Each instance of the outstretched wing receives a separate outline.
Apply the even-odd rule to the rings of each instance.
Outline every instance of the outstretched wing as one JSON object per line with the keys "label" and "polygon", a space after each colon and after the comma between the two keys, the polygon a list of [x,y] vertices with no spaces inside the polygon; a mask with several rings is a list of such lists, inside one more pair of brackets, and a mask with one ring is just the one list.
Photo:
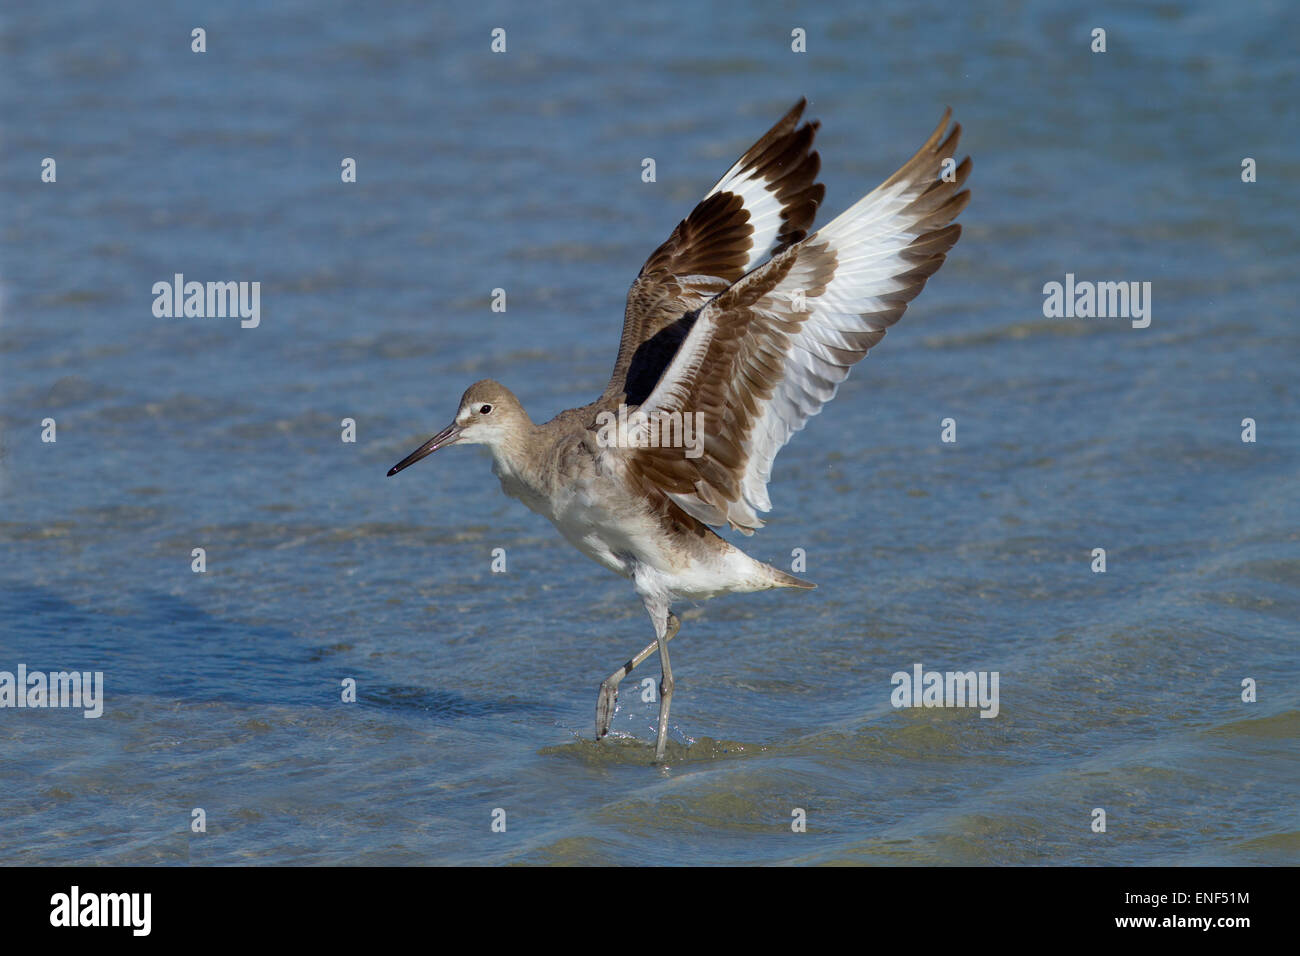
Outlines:
{"label": "outstretched wing", "polygon": [[648,259],[628,293],[624,326],[615,368],[602,400],[618,400],[634,406],[643,402],[661,376],[691,326],[685,317],[744,275],[765,258],[806,237],[825,187],[815,182],[821,163],[818,154],[810,148],[819,123],[798,124],[807,101],[802,99],[730,169],[664,243]]}
{"label": "outstretched wing", "polygon": [[729,525],[747,534],[763,525],[756,512],[771,510],[767,487],[776,453],[832,398],[850,370],[901,316],[960,236],[960,226],[952,222],[969,201],[969,191],[960,191],[972,165],[968,157],[960,165],[946,164],[958,147],[959,124],[945,137],[951,114],[950,109],[925,145],[898,172],[824,228],[781,253],[705,305],[668,368],[640,409],[650,420],[668,424],[673,413],[702,415],[703,452],[692,459],[682,447],[644,447],[626,452],[630,473],[705,524]]}

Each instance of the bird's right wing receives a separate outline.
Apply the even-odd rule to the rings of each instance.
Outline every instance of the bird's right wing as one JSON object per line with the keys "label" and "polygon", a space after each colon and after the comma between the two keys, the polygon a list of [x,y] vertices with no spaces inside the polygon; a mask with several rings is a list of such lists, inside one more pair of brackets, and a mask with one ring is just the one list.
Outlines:
{"label": "bird's right wing", "polygon": [[649,258],[629,290],[623,331],[614,371],[602,399],[619,399],[630,405],[640,404],[653,388],[690,328],[684,318],[768,257],[805,237],[825,189],[815,181],[821,164],[817,153],[811,149],[818,122],[798,125],[807,101],[801,100],[753,146],[729,170],[664,243]]}
{"label": "bird's right wing", "polygon": [[640,410],[661,432],[676,416],[699,415],[703,451],[680,446],[634,448],[626,451],[628,470],[653,496],[665,496],[706,525],[729,525],[747,534],[762,525],[757,512],[771,510],[767,487],[776,453],[833,397],[850,370],[884,335],[939,267],[961,232],[953,221],[969,201],[969,191],[960,191],[970,169],[970,160],[948,164],[958,146],[959,124],[945,136],[952,111],[947,111],[928,141],[900,170],[827,226],[778,255],[705,304],[672,361]]}

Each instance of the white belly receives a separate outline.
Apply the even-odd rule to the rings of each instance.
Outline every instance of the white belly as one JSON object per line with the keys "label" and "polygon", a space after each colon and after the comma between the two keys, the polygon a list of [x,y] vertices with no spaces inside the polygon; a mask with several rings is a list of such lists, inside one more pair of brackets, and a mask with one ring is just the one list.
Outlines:
{"label": "white belly", "polygon": [[627,501],[621,489],[606,477],[597,476],[572,482],[551,496],[544,495],[510,473],[498,470],[503,490],[552,522],[567,541],[586,556],[619,575],[632,579],[639,593],[700,600],[726,593],[760,590],[773,587],[768,568],[719,538],[714,549],[689,554],[676,547],[649,510]]}

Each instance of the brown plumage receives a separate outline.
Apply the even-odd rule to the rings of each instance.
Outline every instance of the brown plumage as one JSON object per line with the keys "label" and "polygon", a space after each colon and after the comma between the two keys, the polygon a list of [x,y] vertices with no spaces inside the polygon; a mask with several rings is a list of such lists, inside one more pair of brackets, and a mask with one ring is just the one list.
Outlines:
{"label": "brown plumage", "polygon": [[[712,298],[703,314],[709,328],[688,354],[679,348],[642,409],[665,413],[701,412],[705,418],[705,454],[688,459],[679,448],[643,448],[631,456],[628,470],[649,490],[660,490],[693,516],[710,525],[726,524],[747,534],[763,525],[754,511],[767,510],[766,495],[745,501],[745,479],[765,485],[772,460],[784,441],[829,399],[852,365],[863,358],[901,316],[960,236],[961,226],[951,223],[969,201],[969,191],[960,190],[971,169],[970,158],[952,167],[949,180],[935,178],[954,154],[961,134],[958,124],[944,137],[950,116],[949,110],[925,145],[872,195],[901,188],[908,200],[895,215],[898,234],[908,238],[881,253],[893,252],[898,264],[888,290],[875,295],[872,309],[856,313],[859,323],[827,326],[832,335],[803,334],[807,323],[818,318],[817,303],[838,277],[840,250],[848,246],[833,235],[800,240]],[[765,414],[771,415],[778,386],[788,384],[795,415],[787,416],[779,445],[755,431]],[[789,354],[795,348],[814,356],[817,366],[805,369],[807,389],[789,378]],[[649,325],[638,316],[627,325],[644,330]],[[660,281],[661,287],[671,287],[672,277]]]}
{"label": "brown plumage", "polygon": [[[691,326],[687,316],[736,281],[766,256],[783,250],[806,236],[826,188],[816,181],[821,159],[811,147],[819,122],[797,126],[807,102],[802,98],[778,123],[750,148],[646,262],[628,292],[623,331],[615,367],[601,400],[639,405],[652,389]],[[753,203],[745,203],[745,193],[729,187],[738,182],[762,186],[779,209],[779,223],[769,223],[761,236],[755,228]]]}

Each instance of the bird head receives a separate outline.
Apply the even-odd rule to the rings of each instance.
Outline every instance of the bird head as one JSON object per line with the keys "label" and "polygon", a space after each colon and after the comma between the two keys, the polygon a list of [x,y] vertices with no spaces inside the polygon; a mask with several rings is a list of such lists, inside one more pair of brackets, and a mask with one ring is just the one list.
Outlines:
{"label": "bird head", "polygon": [[506,445],[520,427],[531,423],[518,400],[508,388],[493,380],[485,379],[471,385],[462,396],[454,421],[389,470],[388,476],[394,475],[440,448],[453,444],[485,444],[495,449]]}

